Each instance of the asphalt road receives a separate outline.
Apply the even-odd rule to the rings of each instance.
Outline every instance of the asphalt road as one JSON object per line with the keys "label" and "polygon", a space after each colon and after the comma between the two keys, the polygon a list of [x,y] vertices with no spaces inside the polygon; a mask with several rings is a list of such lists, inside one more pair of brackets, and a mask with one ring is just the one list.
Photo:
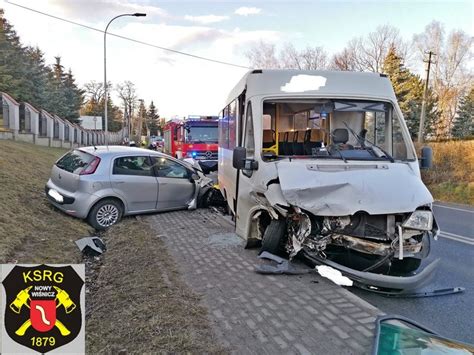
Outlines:
{"label": "asphalt road", "polygon": [[424,286],[423,290],[433,290],[454,287],[463,287],[467,290],[462,293],[444,296],[420,298],[389,298],[354,288],[351,291],[388,314],[397,314],[405,316],[418,322],[447,337],[474,344],[474,208],[468,206],[436,203],[434,207],[435,217],[441,230],[440,238],[432,243],[431,253],[428,261],[437,258],[441,260],[435,276],[430,284]]}

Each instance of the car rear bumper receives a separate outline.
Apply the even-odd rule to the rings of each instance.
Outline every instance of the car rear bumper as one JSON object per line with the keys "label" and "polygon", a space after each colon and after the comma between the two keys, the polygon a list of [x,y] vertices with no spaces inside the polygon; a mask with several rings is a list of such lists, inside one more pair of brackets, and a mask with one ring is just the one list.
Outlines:
{"label": "car rear bumper", "polygon": [[[71,194],[66,193],[62,190],[56,186],[49,180],[45,187],[45,195],[48,201],[55,207],[69,215],[79,218],[83,219],[87,217],[90,209],[93,205],[97,199],[97,197],[91,194],[78,192]],[[50,189],[56,192],[54,194],[50,194]]]}

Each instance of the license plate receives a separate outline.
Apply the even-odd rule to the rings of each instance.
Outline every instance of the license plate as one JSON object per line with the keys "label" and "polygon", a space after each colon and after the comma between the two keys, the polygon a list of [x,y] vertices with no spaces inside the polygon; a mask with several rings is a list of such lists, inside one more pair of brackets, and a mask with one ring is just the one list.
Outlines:
{"label": "license plate", "polygon": [[51,189],[48,191],[48,195],[53,198],[56,202],[61,203],[63,202],[63,196],[56,191],[57,190]]}

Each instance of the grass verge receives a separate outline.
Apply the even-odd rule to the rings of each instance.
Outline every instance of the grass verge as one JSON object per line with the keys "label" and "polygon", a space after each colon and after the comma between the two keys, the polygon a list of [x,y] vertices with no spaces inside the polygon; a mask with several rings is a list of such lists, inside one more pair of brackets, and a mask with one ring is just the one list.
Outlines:
{"label": "grass verge", "polygon": [[70,217],[54,209],[46,200],[44,196],[44,187],[50,175],[51,168],[55,161],[67,150],[35,146],[31,144],[0,140],[0,201],[2,201],[0,209],[0,262],[37,263],[71,263],[80,261],[80,256],[73,241],[89,234],[92,229],[82,221]]}
{"label": "grass verge", "polygon": [[[86,348],[88,353],[112,353],[126,349],[127,353],[154,353],[158,352],[173,353],[217,353],[223,351],[217,344],[212,335],[205,309],[199,305],[199,299],[182,281],[174,263],[163,244],[147,224],[138,222],[133,218],[126,218],[104,236],[109,250],[99,259],[86,262]],[[61,213],[50,205],[44,197],[44,186],[49,177],[52,165],[66,150],[35,146],[31,144],[0,140],[0,202],[0,263],[82,263],[82,256],[73,241],[93,233],[93,229],[84,222]]]}
{"label": "grass verge", "polygon": [[474,205],[474,141],[452,141],[432,143],[427,144],[433,148],[433,166],[430,170],[422,171],[422,176],[423,180],[433,195],[435,200]]}
{"label": "grass verge", "polygon": [[87,337],[87,353],[115,353],[119,352],[134,353],[221,353],[225,350],[218,346],[210,328],[206,309],[199,304],[199,297],[192,292],[182,280],[174,262],[166,250],[163,241],[144,223],[129,219],[107,232],[104,237],[108,250],[101,258],[102,265],[91,293],[91,301],[88,306]]}

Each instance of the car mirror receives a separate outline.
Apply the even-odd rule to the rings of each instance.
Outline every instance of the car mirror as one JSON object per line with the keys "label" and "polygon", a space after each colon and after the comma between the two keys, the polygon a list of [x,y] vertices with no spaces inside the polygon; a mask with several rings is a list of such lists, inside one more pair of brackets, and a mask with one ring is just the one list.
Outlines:
{"label": "car mirror", "polygon": [[428,146],[426,146],[421,149],[420,168],[421,169],[429,169],[432,167],[433,161],[433,155],[432,148]]}
{"label": "car mirror", "polygon": [[194,173],[192,173],[190,177],[190,179],[192,182],[195,181],[199,180],[200,178],[198,174]]}

